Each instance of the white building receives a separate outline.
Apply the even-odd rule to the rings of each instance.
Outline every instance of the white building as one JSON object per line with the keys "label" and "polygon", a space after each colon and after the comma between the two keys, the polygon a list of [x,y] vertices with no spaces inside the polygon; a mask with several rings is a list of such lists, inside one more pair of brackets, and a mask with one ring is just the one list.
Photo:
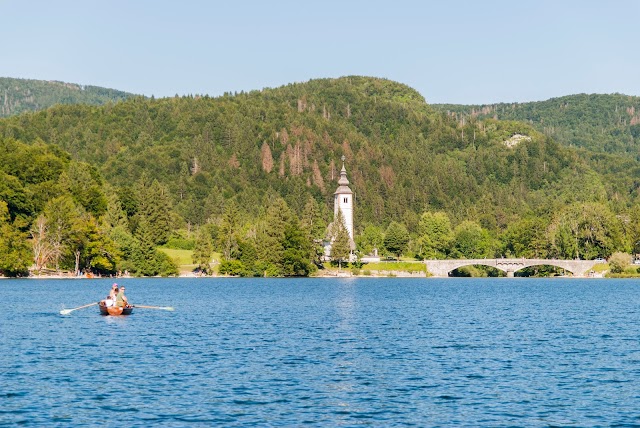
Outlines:
{"label": "white building", "polygon": [[[349,181],[347,177],[346,169],[344,163],[346,157],[342,156],[343,165],[340,173],[340,177],[338,181],[338,187],[334,193],[334,222],[336,218],[339,210],[341,211],[345,226],[350,238],[350,246],[352,251],[356,249],[354,238],[354,225],[353,223],[354,195],[352,191],[349,187]],[[326,259],[329,259],[331,254],[331,246],[333,239],[331,232],[333,224],[332,222],[327,229],[327,235],[328,237],[324,244],[324,254]],[[352,253],[352,258],[354,257]]]}
{"label": "white building", "polygon": [[344,155],[342,158],[343,164],[338,182],[339,186],[334,194],[334,220],[338,214],[338,210],[342,210],[342,215],[344,219],[345,226],[349,234],[350,240],[354,242],[353,217],[353,191],[348,187],[349,183],[346,174],[346,169],[344,165]]}

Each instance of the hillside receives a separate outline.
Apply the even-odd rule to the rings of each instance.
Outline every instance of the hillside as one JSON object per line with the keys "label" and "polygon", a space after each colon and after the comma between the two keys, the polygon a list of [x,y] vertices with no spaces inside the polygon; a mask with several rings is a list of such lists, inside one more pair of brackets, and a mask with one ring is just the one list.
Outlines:
{"label": "hillside", "polygon": [[[582,191],[600,185],[588,177],[588,168],[577,165],[578,160],[551,140],[527,125],[513,122],[491,121],[475,132],[432,110],[417,92],[401,84],[380,79],[351,77],[339,79],[324,79],[232,96],[192,98],[186,97],[155,100],[135,99],[99,108],[82,105],[58,106],[32,116],[12,118],[0,123],[0,134],[26,142],[41,141],[58,145],[77,159],[95,165],[113,186],[125,187],[143,178],[156,179],[168,186],[180,215],[191,224],[201,224],[220,209],[219,197],[233,198],[252,215],[257,215],[263,198],[272,193],[280,194],[299,212],[308,194],[330,207],[341,154],[346,156],[348,172],[358,198],[357,223],[387,223],[400,218],[415,229],[418,214],[425,209],[445,210],[456,219],[474,216],[493,229],[505,226],[509,219],[529,211],[542,209],[534,194],[544,192],[548,204],[567,191],[575,198],[593,198]],[[516,133],[530,136],[530,142],[509,149],[502,143]],[[577,169],[586,171],[576,176]]]}
{"label": "hillside", "polygon": [[485,105],[463,105],[441,104],[432,106],[461,121],[483,120],[489,118],[504,120],[514,120],[529,123],[537,130],[553,138],[562,144],[568,146],[586,148],[593,151],[637,156],[640,150],[640,97],[629,96],[621,94],[580,94],[555,98],[538,102],[516,103],[505,103]]}
{"label": "hillside", "polygon": [[[266,90],[214,97],[133,98],[105,106],[58,105],[41,112],[0,119],[0,141],[25,154],[1,165],[9,186],[0,186],[0,197],[7,205],[10,218],[32,225],[42,212],[56,213],[55,199],[64,196],[86,223],[101,221],[110,235],[101,245],[114,241],[125,263],[113,260],[100,266],[123,266],[142,275],[172,270],[157,254],[149,256],[154,246],[186,236],[197,247],[208,242],[234,264],[221,271],[254,275],[309,274],[313,250],[309,245],[324,237],[332,216],[333,198],[342,154],[355,195],[355,233],[362,250],[381,243],[379,236],[385,228],[396,231],[406,228],[412,239],[406,253],[422,257],[514,255],[518,256],[593,257],[631,248],[637,237],[634,217],[638,200],[638,163],[628,157],[622,165],[600,156],[592,158],[562,145],[527,123],[489,118],[466,120],[436,111],[411,87],[383,79],[354,76],[335,79],[320,79]],[[68,163],[51,176],[33,179],[23,174],[28,168],[28,146],[56,153]],[[445,230],[436,244],[428,231],[435,221],[441,221]],[[25,203],[32,197],[25,189],[38,194],[38,203]],[[145,264],[150,257],[157,260],[155,267]],[[47,180],[57,183],[57,188],[45,184]],[[96,266],[94,258],[85,263]]]}
{"label": "hillside", "polygon": [[10,78],[0,77],[0,117],[7,117],[29,111],[37,111],[46,109],[57,104],[77,104],[100,105],[110,102],[116,102],[135,96],[126,92],[94,86],[83,86],[75,84],[55,81],[46,81]]}

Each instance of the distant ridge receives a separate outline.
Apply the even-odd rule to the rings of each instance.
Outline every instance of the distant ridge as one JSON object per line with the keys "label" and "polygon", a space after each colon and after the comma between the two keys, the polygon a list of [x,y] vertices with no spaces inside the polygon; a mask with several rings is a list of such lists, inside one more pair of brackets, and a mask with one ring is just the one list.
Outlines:
{"label": "distant ridge", "polygon": [[118,102],[137,95],[131,93],[95,86],[87,86],[57,81],[49,81],[0,77],[0,117],[7,117],[30,111],[37,111],[46,109],[57,104],[76,104],[101,105],[111,102]]}
{"label": "distant ridge", "polygon": [[432,107],[460,120],[482,120],[487,119],[514,120],[528,123],[541,132],[555,139],[563,145],[586,148],[597,152],[637,154],[640,143],[640,97],[617,94],[580,94],[564,96],[542,101],[518,103],[502,103],[479,105],[433,104]]}

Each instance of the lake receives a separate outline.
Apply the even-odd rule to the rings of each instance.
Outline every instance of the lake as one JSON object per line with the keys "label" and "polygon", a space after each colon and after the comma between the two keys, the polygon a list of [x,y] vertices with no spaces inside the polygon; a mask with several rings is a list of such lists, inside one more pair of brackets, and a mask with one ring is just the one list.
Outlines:
{"label": "lake", "polygon": [[175,312],[139,308],[129,317],[102,317],[95,306],[61,316],[58,311],[97,301],[108,293],[112,280],[0,280],[0,292],[5,303],[0,318],[0,424],[79,426],[85,425],[172,426],[192,425],[255,426],[352,426],[361,425],[384,426],[640,426],[640,280],[555,279],[403,279],[395,278],[327,279],[180,279],[121,279],[132,303],[175,307]]}

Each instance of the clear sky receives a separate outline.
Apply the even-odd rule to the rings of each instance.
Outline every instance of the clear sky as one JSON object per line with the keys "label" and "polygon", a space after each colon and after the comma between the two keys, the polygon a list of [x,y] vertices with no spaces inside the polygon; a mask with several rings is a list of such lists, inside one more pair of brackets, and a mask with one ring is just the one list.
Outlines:
{"label": "clear sky", "polygon": [[356,75],[382,77],[404,83],[418,90],[430,103],[484,103],[540,100],[577,93],[621,93],[640,96],[640,0],[443,1],[251,0],[202,1],[190,0],[0,0],[0,76],[61,81],[101,86],[157,97],[190,94],[220,95],[225,92],[260,89],[317,78]]}

